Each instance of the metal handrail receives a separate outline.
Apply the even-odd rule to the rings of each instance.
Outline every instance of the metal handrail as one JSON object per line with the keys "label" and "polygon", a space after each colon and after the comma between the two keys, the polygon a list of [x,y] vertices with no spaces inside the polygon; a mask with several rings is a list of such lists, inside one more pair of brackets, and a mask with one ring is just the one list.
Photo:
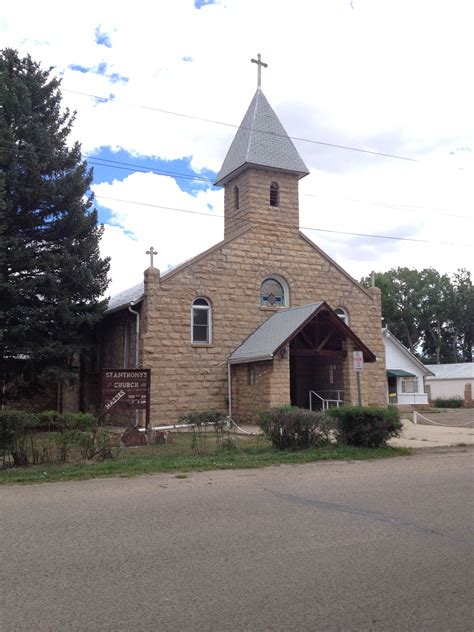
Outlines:
{"label": "metal handrail", "polygon": [[310,410],[313,411],[312,404],[312,396],[315,395],[321,400],[322,404],[322,410],[324,411],[328,409],[330,403],[335,403],[338,408],[343,401],[340,396],[343,391],[339,390],[329,391],[321,391],[324,392],[332,392],[337,393],[337,399],[324,398],[319,394],[312,390],[309,390],[309,398]]}

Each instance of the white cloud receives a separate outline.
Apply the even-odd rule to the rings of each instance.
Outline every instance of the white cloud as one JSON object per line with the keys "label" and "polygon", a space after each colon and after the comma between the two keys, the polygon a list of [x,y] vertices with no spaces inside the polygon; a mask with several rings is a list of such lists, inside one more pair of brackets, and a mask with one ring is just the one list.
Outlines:
{"label": "white cloud", "polygon": [[[14,47],[62,73],[64,103],[78,112],[74,131],[86,154],[103,145],[168,160],[191,156],[193,168],[218,171],[236,129],[163,112],[170,111],[238,125],[256,88],[256,70],[249,60],[259,52],[270,67],[263,71],[263,90],[290,135],[414,158],[420,162],[407,162],[301,142],[295,143],[312,174],[301,182],[301,224],[331,230],[396,235],[428,240],[472,243],[474,221],[459,216],[473,217],[473,126],[471,4],[468,0],[434,3],[428,0],[331,0],[294,0],[289,4],[266,0],[230,0],[196,10],[193,0],[160,3],[138,0],[134,3],[86,0],[72,18],[50,19],[64,14],[63,4],[55,0],[4,6],[0,29],[3,45]],[[145,250],[154,242],[161,268],[194,255],[222,237],[222,220],[153,208],[109,202],[116,223],[108,225],[101,249],[113,257],[114,288],[136,282],[146,264]],[[470,248],[377,241],[318,233],[310,235],[356,277],[375,269],[404,265],[452,271],[462,265],[473,268]],[[207,213],[209,201],[222,213],[222,193],[213,191],[193,196],[182,192],[172,180],[150,174],[135,174],[95,187],[96,194]],[[107,77],[70,70],[70,64],[95,67],[106,62],[107,72],[130,78],[127,83],[113,83]],[[67,90],[107,96],[114,93],[116,102],[100,104]],[[96,44],[97,26],[110,38],[111,48]],[[449,153],[466,146],[470,152]],[[130,103],[160,110],[137,108]]]}
{"label": "white cloud", "polygon": [[[111,271],[112,281],[109,291],[112,295],[138,282],[149,262],[146,252],[152,245],[158,253],[154,263],[163,272],[208,248],[223,238],[222,197],[222,191],[200,191],[195,195],[181,191],[173,179],[150,173],[135,173],[111,184],[104,183],[93,186],[99,204],[110,209],[112,217],[101,245],[102,254],[112,257],[113,265]],[[134,200],[133,204],[116,200]]]}

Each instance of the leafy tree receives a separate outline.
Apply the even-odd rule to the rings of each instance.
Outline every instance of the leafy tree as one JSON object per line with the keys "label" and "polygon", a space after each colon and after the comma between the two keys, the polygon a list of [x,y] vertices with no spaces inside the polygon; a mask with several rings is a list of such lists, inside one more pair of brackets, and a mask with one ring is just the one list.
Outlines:
{"label": "leafy tree", "polygon": [[97,213],[93,206],[93,197],[89,190],[93,174],[82,159],[79,143],[67,144],[75,115],[61,108],[60,81],[50,75],[52,70],[44,70],[28,56],[21,59],[15,50],[5,49],[0,53],[0,172],[3,176],[0,214],[0,373],[5,383],[19,364],[31,374],[33,383],[49,375],[61,380],[70,365],[73,355],[84,351],[93,327],[105,309],[105,301],[99,300],[106,290],[108,283],[109,260],[99,258],[99,243],[104,228],[97,225]]}
{"label": "leafy tree", "polygon": [[[452,363],[460,361],[472,361],[474,337],[474,290],[469,272],[462,268],[450,278],[447,274],[442,275],[432,268],[417,270],[399,267],[382,273],[375,273],[375,284],[382,290],[382,314],[385,324],[409,350],[422,356],[423,361],[438,363]],[[366,286],[370,285],[370,277],[365,277],[360,282]]]}
{"label": "leafy tree", "polygon": [[422,290],[419,307],[420,311],[420,323],[423,331],[422,342],[422,348],[425,356],[436,363],[445,362],[455,362],[457,357],[451,358],[453,329],[451,317],[454,300],[453,287],[448,275],[441,275],[435,270],[431,268],[422,270],[419,274],[419,283]]}
{"label": "leafy tree", "polygon": [[462,362],[473,362],[474,334],[474,287],[472,281],[470,272],[465,269],[459,269],[453,276],[453,300],[451,317],[453,328],[452,344],[453,348],[452,353],[454,357],[459,357]]}
{"label": "leafy tree", "polygon": [[[413,354],[419,344],[422,333],[420,314],[420,307],[422,296],[419,273],[408,268],[397,268],[381,273],[375,273],[375,285],[381,289],[382,311],[384,323]],[[369,287],[371,283],[371,277],[365,277],[361,282],[364,286]]]}

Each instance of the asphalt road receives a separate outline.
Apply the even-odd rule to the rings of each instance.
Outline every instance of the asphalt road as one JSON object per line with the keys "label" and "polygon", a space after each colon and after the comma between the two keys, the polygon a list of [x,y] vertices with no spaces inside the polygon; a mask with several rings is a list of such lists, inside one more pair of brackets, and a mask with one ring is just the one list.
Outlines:
{"label": "asphalt road", "polygon": [[472,630],[473,616],[472,450],[466,449],[375,462],[339,463],[334,462],[231,472],[192,473],[187,478],[159,475],[136,478],[0,487],[0,630],[5,631],[241,631],[395,630],[456,632]]}

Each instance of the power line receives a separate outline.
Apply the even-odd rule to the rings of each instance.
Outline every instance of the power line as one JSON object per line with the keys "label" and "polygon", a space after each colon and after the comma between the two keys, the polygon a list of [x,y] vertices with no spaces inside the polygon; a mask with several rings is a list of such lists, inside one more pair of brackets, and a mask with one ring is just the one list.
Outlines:
{"label": "power line", "polygon": [[[94,166],[127,171],[134,173],[146,173],[150,172],[159,175],[176,179],[186,179],[205,183],[214,184],[214,179],[208,178],[204,176],[185,174],[164,169],[157,169],[149,166],[106,158],[97,157],[87,154],[81,156]],[[429,212],[439,211],[439,215],[463,219],[474,220],[474,216],[456,214],[457,209],[440,208],[417,205],[403,204],[389,202],[365,200],[350,198],[336,197],[331,194],[331,200],[348,201],[353,202],[386,208],[395,208],[405,210],[425,210]],[[323,194],[317,193],[303,193],[303,197],[328,197]],[[39,154],[45,156],[52,156],[52,152],[38,151]],[[5,149],[10,149],[9,146],[0,144],[0,148]],[[442,211],[451,211],[446,213]]]}
{"label": "power line", "polygon": [[161,209],[179,212],[208,216],[218,218],[224,218],[224,215],[219,215],[212,213],[208,213],[201,211],[194,211],[186,209],[177,208],[142,202],[127,200],[105,196],[99,195],[94,195],[95,198],[108,200],[118,202]]}
{"label": "power line", "polygon": [[[474,245],[460,242],[448,242],[391,236],[370,234],[336,230],[326,229],[312,227],[300,226],[301,230],[307,230],[352,236],[391,240],[409,242],[454,246],[472,247]],[[223,219],[224,215],[209,213],[159,205],[122,199],[99,195],[96,195],[95,198],[118,202],[168,210],[176,212],[181,212]]]}
{"label": "power line", "polygon": [[[207,183],[214,184],[214,179],[208,178],[203,176],[184,174],[177,172],[168,171],[163,169],[156,169],[143,165],[109,159],[105,159],[83,154],[88,161],[97,166],[101,166],[115,168],[115,165],[125,165],[121,168],[130,167],[130,171],[135,172],[134,169],[140,169],[142,173],[149,171],[159,175],[163,175],[175,178],[195,180]],[[441,215],[465,219],[474,219],[473,216],[454,214],[457,209],[440,208],[417,205],[395,203],[389,202],[364,200],[351,198],[336,198],[331,195],[331,199],[335,199],[391,208],[400,208],[412,210],[426,210],[430,212],[439,211]],[[319,193],[303,193],[302,195],[308,197],[324,197],[324,195]],[[112,163],[111,165],[95,162],[98,160]],[[449,211],[449,213],[442,212]]]}
{"label": "power line", "polygon": [[320,232],[349,235],[350,236],[367,237],[372,238],[392,240],[408,242],[452,246],[473,247],[473,244],[470,244],[458,242],[449,242],[429,240],[411,238],[369,234],[335,230],[314,228],[310,227],[301,227],[302,230],[312,230]]}
{"label": "power line", "polygon": [[[63,88],[63,91],[84,96],[98,100],[103,103],[105,102],[143,109],[203,122],[220,125],[228,127],[246,129],[250,130],[250,128],[244,128],[239,125],[233,124],[226,122],[193,115],[135,103],[123,101],[108,97],[103,97],[89,93]],[[288,136],[292,140],[329,147],[362,153],[412,162],[419,162],[419,160],[414,158],[370,150],[310,139],[302,137]],[[261,130],[253,130],[262,134],[285,138],[287,135]]]}
{"label": "power line", "polygon": [[117,161],[110,159],[91,156],[83,153],[83,157],[87,159],[87,161],[96,166],[108,168],[119,168],[124,170],[128,170],[132,172],[141,172],[139,173],[149,172],[174,178],[195,180],[213,184],[214,180],[202,176],[186,174],[146,166],[122,161]]}
{"label": "power line", "polygon": [[[130,171],[135,172],[135,168],[142,170],[139,172],[149,172],[180,179],[188,179],[206,183],[214,184],[214,179],[196,175],[196,176],[169,171],[156,169],[142,165],[109,159],[98,158],[84,154],[83,156],[88,159],[88,161],[97,166],[101,166],[115,168],[115,165],[124,165],[124,167],[116,167],[125,169],[130,166]],[[351,198],[336,198],[331,195],[331,199],[336,200],[348,201],[390,208],[395,208],[413,210],[426,210],[430,212],[436,211],[440,211],[440,215],[464,219],[474,219],[473,216],[453,214],[457,209],[437,208],[429,207],[418,205],[403,204],[397,203],[355,199]],[[303,193],[302,195],[308,197],[324,197],[324,195],[317,193]],[[110,165],[94,162],[97,160],[113,163]],[[448,214],[442,211],[450,211]]]}
{"label": "power line", "polygon": [[[336,198],[331,195],[331,199],[354,202],[374,206],[378,206],[386,208],[392,208],[412,210],[425,210],[431,212],[436,211],[440,211],[439,215],[464,219],[474,219],[474,216],[453,214],[458,209],[454,209],[435,207],[430,207],[419,205],[404,204],[388,202],[374,201],[349,198]],[[304,193],[303,196],[314,197],[326,197],[322,194],[314,193]],[[447,213],[442,211],[450,211]]]}

